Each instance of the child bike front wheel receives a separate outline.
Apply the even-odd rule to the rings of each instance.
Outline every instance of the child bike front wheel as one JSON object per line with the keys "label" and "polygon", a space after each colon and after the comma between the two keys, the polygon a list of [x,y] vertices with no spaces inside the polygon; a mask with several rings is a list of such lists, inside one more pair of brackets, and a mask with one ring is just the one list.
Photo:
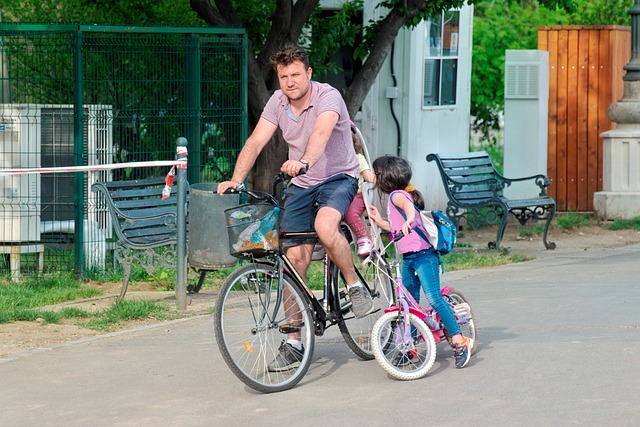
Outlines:
{"label": "child bike front wheel", "polygon": [[378,319],[372,330],[372,347],[375,358],[385,371],[392,376],[400,380],[414,380],[424,377],[434,364],[436,353],[436,344],[431,331],[421,319],[414,315],[406,316],[403,311],[394,311],[385,314]]}

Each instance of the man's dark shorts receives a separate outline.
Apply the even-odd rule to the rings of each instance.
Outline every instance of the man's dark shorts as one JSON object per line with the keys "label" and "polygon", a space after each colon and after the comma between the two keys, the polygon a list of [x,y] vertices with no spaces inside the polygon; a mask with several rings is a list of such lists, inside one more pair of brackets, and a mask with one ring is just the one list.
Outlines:
{"label": "man's dark shorts", "polygon": [[358,180],[345,174],[338,174],[319,184],[305,189],[292,185],[285,190],[286,197],[284,213],[281,223],[281,230],[289,232],[314,231],[314,222],[318,210],[323,207],[332,207],[344,216],[357,191],[358,185]]}

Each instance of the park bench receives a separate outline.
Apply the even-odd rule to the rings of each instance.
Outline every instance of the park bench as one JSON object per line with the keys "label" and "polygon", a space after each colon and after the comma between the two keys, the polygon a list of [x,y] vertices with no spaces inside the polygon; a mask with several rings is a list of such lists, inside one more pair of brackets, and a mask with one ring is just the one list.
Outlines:
{"label": "park bench", "polygon": [[[124,268],[124,279],[118,300],[124,298],[130,279],[133,261],[137,262],[151,275],[157,267],[175,268],[177,259],[177,187],[173,186],[169,197],[162,200],[162,192],[165,187],[165,178],[99,182],[92,184],[92,191],[103,195],[107,207],[118,239],[114,249],[114,256]],[[201,276],[198,286],[198,291],[204,277],[205,271],[201,271]]]}
{"label": "park bench", "polygon": [[[482,224],[499,224],[495,242],[489,242],[488,247],[500,250],[500,245],[510,214],[514,215],[521,225],[525,225],[528,220],[545,220],[543,239],[544,246],[548,249],[555,249],[555,243],[546,241],[549,228],[556,211],[555,200],[547,195],[547,188],[550,184],[548,177],[541,174],[520,178],[506,178],[496,170],[488,154],[484,151],[458,154],[429,154],[426,161],[434,161],[438,167],[448,199],[446,213],[458,228],[460,224],[460,219],[464,217],[473,230]],[[514,183],[532,181],[539,189],[539,194],[524,199],[508,199],[504,194],[505,189]]]}

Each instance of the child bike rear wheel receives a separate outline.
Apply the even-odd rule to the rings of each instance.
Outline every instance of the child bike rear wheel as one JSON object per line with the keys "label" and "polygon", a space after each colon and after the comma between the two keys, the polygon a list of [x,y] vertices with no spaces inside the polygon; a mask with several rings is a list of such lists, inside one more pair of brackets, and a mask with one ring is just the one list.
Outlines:
{"label": "child bike rear wheel", "polygon": [[[310,365],[314,350],[314,323],[306,297],[285,274],[282,281],[282,290],[278,286],[278,271],[272,264],[254,263],[242,267],[232,273],[223,284],[215,307],[214,326],[216,341],[223,358],[231,370],[240,380],[253,389],[265,393],[278,392],[292,388],[304,377]],[[290,365],[282,363],[273,364],[280,353],[288,334],[297,334],[304,348],[304,353],[294,353],[294,362]],[[290,307],[288,319],[285,313],[285,306]]]}
{"label": "child bike rear wheel", "polygon": [[[373,352],[377,361],[388,374],[400,380],[414,380],[424,377],[434,364],[436,353],[436,344],[431,331],[423,321],[413,314],[409,316],[409,325],[407,325],[405,313],[401,311],[388,312],[378,319],[373,328],[372,337],[372,344]],[[405,332],[408,326],[410,331],[408,340]]]}
{"label": "child bike rear wheel", "polygon": [[[473,345],[471,349],[471,355],[476,352],[478,345],[478,332],[476,319],[472,309],[465,296],[458,289],[450,288],[449,292],[444,295],[444,298],[454,306],[453,309],[459,324],[462,335],[467,337],[473,339]],[[460,321],[459,316],[464,314],[464,319]],[[455,306],[459,306],[458,310]]]}

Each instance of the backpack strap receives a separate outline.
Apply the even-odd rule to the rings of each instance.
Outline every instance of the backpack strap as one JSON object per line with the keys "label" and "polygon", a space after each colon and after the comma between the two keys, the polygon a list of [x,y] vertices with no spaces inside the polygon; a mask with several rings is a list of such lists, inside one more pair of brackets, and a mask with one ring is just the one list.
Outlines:
{"label": "backpack strap", "polygon": [[[397,206],[395,204],[393,201],[392,196],[395,192],[395,191],[390,194],[389,198],[390,202],[406,221],[407,217],[403,211]],[[414,229],[429,245],[433,246],[425,234],[420,228],[416,226]],[[419,209],[412,200],[412,203],[414,207],[418,213],[419,215]],[[411,200],[407,197],[407,199]]]}
{"label": "backpack strap", "polygon": [[[440,255],[435,249],[425,234],[420,227],[415,227],[414,229],[431,247],[434,251],[438,258],[439,265],[441,269],[441,273],[444,274],[445,270],[444,264]],[[391,196],[395,192],[392,192],[389,197],[390,202],[406,221],[406,216],[404,212],[394,204]],[[415,209],[420,215],[420,209],[412,202]]]}

